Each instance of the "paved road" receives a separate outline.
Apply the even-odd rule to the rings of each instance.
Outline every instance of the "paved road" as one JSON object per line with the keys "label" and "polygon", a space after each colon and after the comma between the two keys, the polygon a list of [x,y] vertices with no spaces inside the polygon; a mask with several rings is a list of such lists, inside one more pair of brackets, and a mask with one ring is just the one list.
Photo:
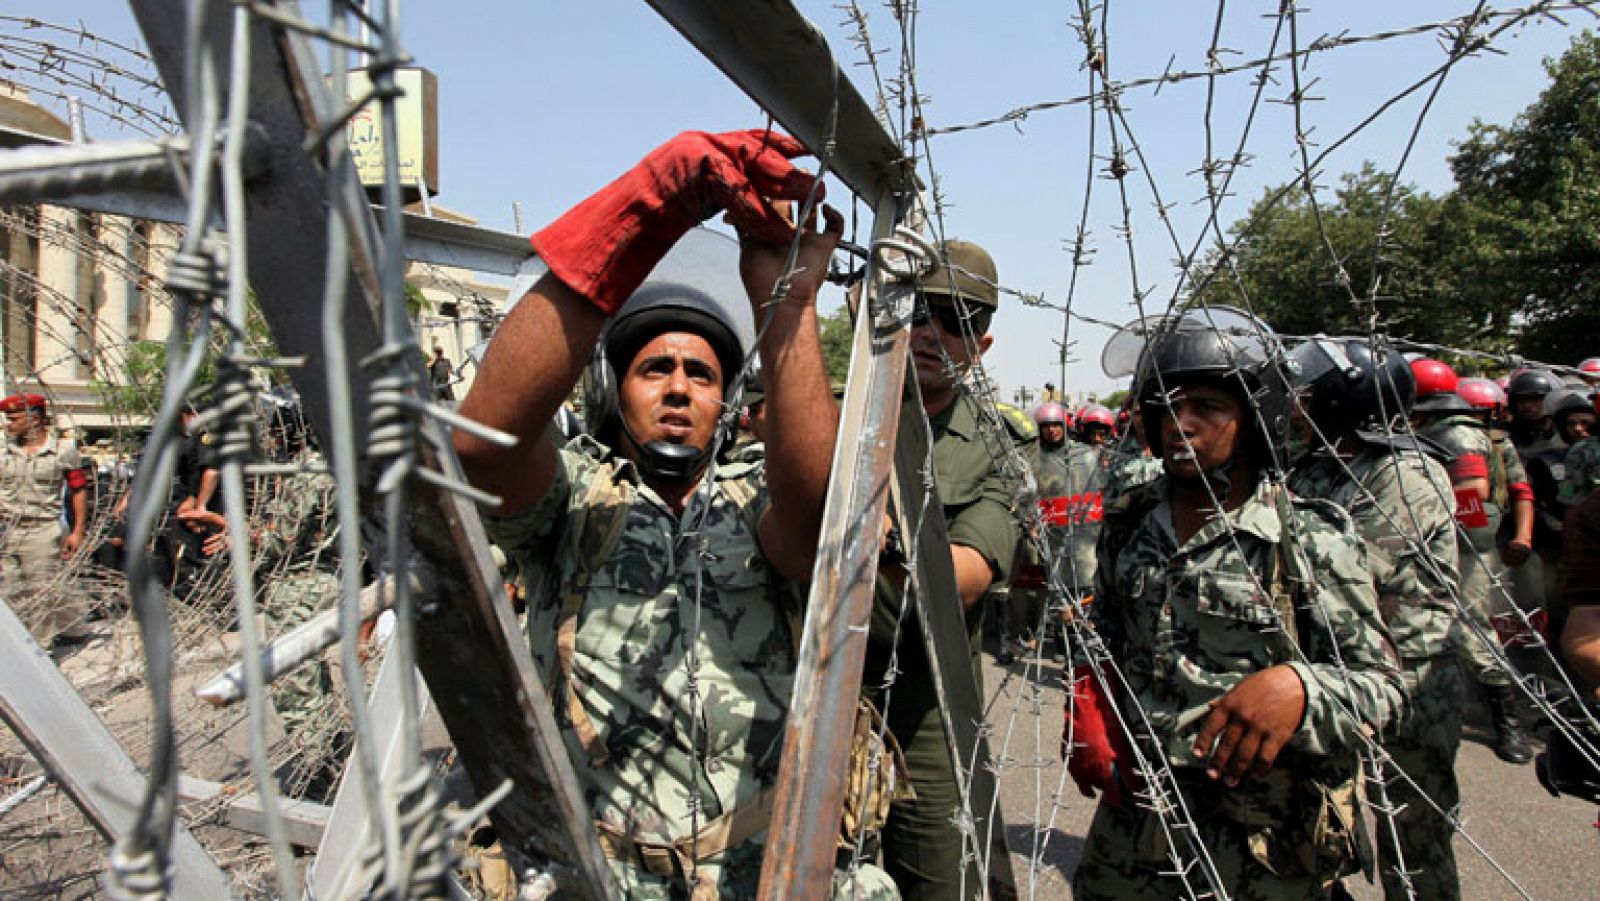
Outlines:
{"label": "paved road", "polygon": [[[991,694],[990,718],[995,755],[1002,760],[1001,797],[1022,898],[1070,899],[1070,882],[1095,803],[1082,797],[1060,764],[1058,746],[1061,724],[1060,668],[1046,662],[1039,677],[1028,679],[1020,662],[1006,671],[985,654],[985,683]],[[1486,743],[1490,734],[1481,712],[1469,706],[1468,725],[1457,763],[1466,832],[1534,899],[1600,899],[1600,831],[1595,826],[1597,810],[1588,804],[1568,798],[1552,798],[1538,785],[1531,766],[1513,767],[1498,760]],[[1465,899],[1519,898],[1523,896],[1460,834],[1455,845]],[[1381,899],[1381,892],[1357,877],[1349,886],[1357,899]],[[1028,854],[1038,836],[1042,847],[1037,868],[1030,867]],[[1047,824],[1036,833],[1033,823]]]}

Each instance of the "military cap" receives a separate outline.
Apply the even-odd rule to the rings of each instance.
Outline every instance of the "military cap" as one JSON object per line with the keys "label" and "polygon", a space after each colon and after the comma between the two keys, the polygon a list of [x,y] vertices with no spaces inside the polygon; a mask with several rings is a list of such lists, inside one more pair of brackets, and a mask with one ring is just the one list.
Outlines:
{"label": "military cap", "polygon": [[0,412],[6,413],[28,409],[43,410],[47,408],[47,400],[43,395],[30,393],[19,393],[0,400]]}
{"label": "military cap", "polygon": [[929,294],[957,297],[967,302],[992,309],[998,308],[998,278],[996,265],[989,253],[975,243],[953,239],[938,245],[939,257],[931,274],[920,279],[919,283],[924,293]]}

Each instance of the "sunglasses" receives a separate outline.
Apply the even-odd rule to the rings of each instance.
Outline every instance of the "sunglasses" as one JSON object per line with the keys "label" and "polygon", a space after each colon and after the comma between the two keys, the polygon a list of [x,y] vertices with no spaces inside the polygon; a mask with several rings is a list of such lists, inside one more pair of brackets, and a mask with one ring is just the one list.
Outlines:
{"label": "sunglasses", "polygon": [[963,304],[965,312],[955,304],[931,304],[926,295],[919,293],[913,309],[912,327],[924,324],[936,318],[942,329],[949,335],[964,335],[969,329],[974,336],[985,335],[989,324],[989,310],[970,304]]}

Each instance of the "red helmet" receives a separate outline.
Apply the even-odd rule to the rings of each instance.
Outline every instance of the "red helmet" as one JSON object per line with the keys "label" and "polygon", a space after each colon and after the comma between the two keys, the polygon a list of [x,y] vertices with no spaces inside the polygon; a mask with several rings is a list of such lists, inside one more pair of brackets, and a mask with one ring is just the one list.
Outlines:
{"label": "red helmet", "polygon": [[1085,407],[1078,412],[1078,426],[1080,430],[1092,425],[1102,426],[1109,429],[1114,429],[1116,424],[1116,416],[1111,410],[1104,406],[1096,404]]}
{"label": "red helmet", "polygon": [[1048,402],[1038,405],[1033,412],[1033,418],[1036,424],[1041,425],[1049,423],[1058,423],[1065,426],[1067,422],[1067,413],[1060,403]]}
{"label": "red helmet", "polygon": [[1486,378],[1473,377],[1459,380],[1455,391],[1475,409],[1480,410],[1497,411],[1506,404],[1506,393],[1493,381]]}
{"label": "red helmet", "polygon": [[1419,400],[1430,396],[1454,391],[1458,383],[1458,376],[1450,366],[1442,361],[1426,358],[1411,360],[1411,367],[1416,383],[1416,396]]}
{"label": "red helmet", "polygon": [[1591,357],[1584,360],[1578,364],[1577,369],[1585,375],[1600,376],[1600,357]]}

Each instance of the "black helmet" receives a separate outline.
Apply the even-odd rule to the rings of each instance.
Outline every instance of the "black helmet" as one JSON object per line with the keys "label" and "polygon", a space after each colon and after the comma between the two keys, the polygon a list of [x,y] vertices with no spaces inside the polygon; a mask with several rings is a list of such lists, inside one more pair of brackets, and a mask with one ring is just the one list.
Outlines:
{"label": "black helmet", "polygon": [[1288,356],[1299,365],[1293,384],[1302,395],[1306,413],[1321,429],[1382,427],[1396,418],[1409,415],[1415,399],[1416,381],[1410,365],[1398,352],[1380,343],[1376,353],[1366,338],[1327,338],[1319,336],[1296,347]]}
{"label": "black helmet", "polygon": [[1517,372],[1511,379],[1507,388],[1507,395],[1512,398],[1522,395],[1530,395],[1544,398],[1561,388],[1561,383],[1551,372],[1535,369],[1524,369]]}
{"label": "black helmet", "polygon": [[1563,440],[1570,444],[1574,443],[1567,430],[1567,420],[1573,414],[1582,412],[1591,413],[1596,411],[1595,403],[1587,392],[1576,390],[1567,390],[1556,396],[1551,403],[1556,430]]}
{"label": "black helmet", "polygon": [[1169,414],[1164,395],[1178,384],[1202,379],[1213,380],[1234,392],[1255,415],[1244,431],[1249,436],[1244,449],[1259,467],[1270,468],[1284,460],[1283,449],[1290,409],[1290,386],[1285,367],[1290,366],[1275,333],[1264,322],[1234,307],[1201,307],[1167,319],[1150,330],[1138,364],[1139,399],[1144,420],[1146,442],[1154,455],[1161,456],[1162,422]]}
{"label": "black helmet", "polygon": [[[607,325],[593,355],[583,386],[583,414],[586,431],[608,445],[616,445],[616,427],[621,423],[617,390],[622,376],[640,349],[661,333],[688,330],[705,338],[717,354],[723,377],[725,410],[737,411],[737,399],[726,396],[726,390],[743,367],[746,353],[755,343],[754,317],[739,272],[739,246],[733,238],[702,228],[685,233]],[[689,475],[705,462],[712,448],[704,448],[689,473],[665,473]],[[726,428],[713,443],[726,436],[737,421],[736,414],[724,417]],[[649,469],[649,460],[640,460],[641,468]]]}

